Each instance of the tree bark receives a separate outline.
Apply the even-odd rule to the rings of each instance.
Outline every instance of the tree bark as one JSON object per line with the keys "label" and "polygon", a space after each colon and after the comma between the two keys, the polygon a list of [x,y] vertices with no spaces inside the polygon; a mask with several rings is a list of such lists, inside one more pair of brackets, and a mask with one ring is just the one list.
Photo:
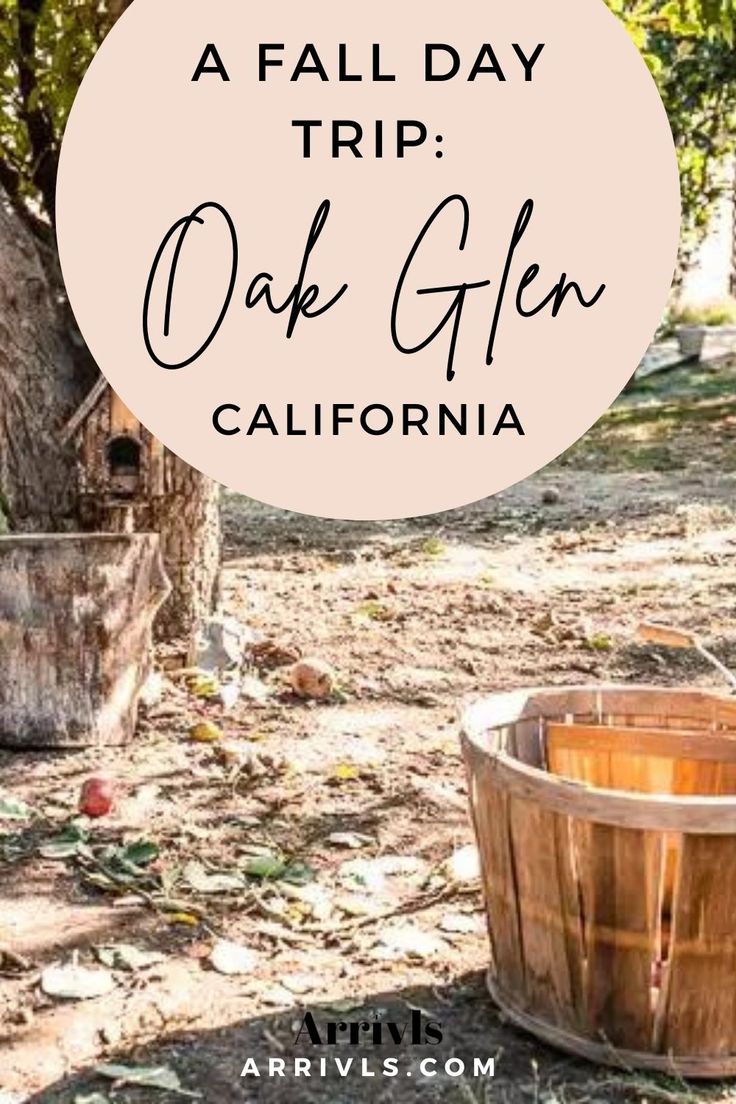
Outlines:
{"label": "tree bark", "polygon": [[61,442],[60,429],[80,402],[89,381],[81,374],[63,328],[34,239],[0,192],[0,489],[13,528],[55,531],[73,526],[75,510],[75,486],[73,455]]}
{"label": "tree bark", "polygon": [[156,635],[162,639],[187,638],[189,654],[193,653],[195,637],[208,618],[218,597],[220,568],[221,540],[219,502],[219,485],[172,454],[168,454],[170,493],[152,502],[147,527],[160,534],[163,560],[173,588],[172,596],[163,606],[156,624]]}
{"label": "tree bark", "polygon": [[138,695],[149,671],[152,621],[169,588],[162,567],[156,535],[103,535],[63,534],[13,536],[0,539],[0,653],[4,657],[0,684],[0,745],[26,748],[116,745],[127,742],[134,733]]}
{"label": "tree bark", "polygon": [[[39,247],[0,189],[0,514],[5,513],[13,531],[53,532],[85,528],[120,532],[121,511],[110,511],[103,502],[92,521],[80,517],[74,447],[62,440],[62,429],[92,387],[97,371],[85,350],[76,348],[39,255]],[[175,589],[162,611],[156,630],[159,638],[192,638],[210,613],[219,569],[218,485],[167,452],[167,494],[133,509],[131,530],[159,532],[164,562]]]}
{"label": "tree bark", "polygon": [[172,593],[162,607],[156,621],[155,634],[158,639],[183,641],[183,652],[193,654],[196,636],[210,615],[217,597],[220,569],[220,536],[219,485],[188,465],[172,453],[166,453],[164,461],[166,493],[140,505],[131,505],[125,509],[102,505],[84,518],[85,529],[107,532],[154,532],[160,534],[161,550],[165,571],[172,585]]}

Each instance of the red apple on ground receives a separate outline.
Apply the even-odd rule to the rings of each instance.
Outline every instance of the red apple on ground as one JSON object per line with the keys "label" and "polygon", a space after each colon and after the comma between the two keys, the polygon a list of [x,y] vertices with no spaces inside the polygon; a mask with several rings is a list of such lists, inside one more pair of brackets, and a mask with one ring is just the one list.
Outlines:
{"label": "red apple on ground", "polygon": [[113,806],[115,794],[114,785],[111,779],[103,776],[92,776],[83,783],[80,795],[79,809],[82,814],[94,818],[105,816],[110,812]]}

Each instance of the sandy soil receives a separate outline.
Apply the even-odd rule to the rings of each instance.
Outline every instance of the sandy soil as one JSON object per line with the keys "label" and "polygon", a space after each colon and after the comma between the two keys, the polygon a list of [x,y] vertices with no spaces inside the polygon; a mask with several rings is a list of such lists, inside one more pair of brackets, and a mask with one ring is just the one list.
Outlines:
{"label": "sandy soil", "polygon": [[[135,742],[128,749],[55,755],[0,752],[0,791],[30,803],[30,821],[0,821],[0,969],[0,1103],[177,1100],[176,1091],[118,1086],[94,1073],[102,1061],[173,1069],[183,1089],[215,1104],[243,1101],[454,1101],[560,1102],[701,1099],[684,1086],[575,1063],[506,1026],[483,991],[487,949],[479,885],[450,871],[452,853],[472,843],[456,732],[460,701],[510,686],[612,680],[720,686],[717,676],[689,653],[671,654],[634,642],[637,622],[654,617],[701,631],[722,659],[736,665],[736,365],[725,363],[716,371],[678,370],[631,393],[573,450],[542,474],[496,498],[443,516],[391,524],[333,523],[292,515],[226,496],[225,609],[274,648],[248,670],[252,695],[228,710],[200,697],[165,664],[164,699],[143,716]],[[377,1016],[381,1021],[439,1020],[444,1038],[440,1046],[384,1046],[378,1057],[398,1056],[400,1077],[240,1080],[245,1059],[315,1054],[308,1043],[292,1043],[307,1008],[319,1023]],[[123,943],[161,956],[138,969],[113,969],[114,990],[88,1001],[64,1001],[44,995],[38,983],[44,966],[61,960],[99,969],[100,948]],[[89,826],[81,851],[61,857],[58,836],[74,820],[80,783],[97,768],[113,773],[122,793],[115,813]],[[296,654],[321,656],[339,672],[339,692],[328,704],[301,704],[288,690],[286,662]],[[420,1058],[496,1058],[496,1078],[416,1077]],[[213,970],[207,954],[221,937],[251,949],[256,958],[245,976],[226,976]],[[124,844],[143,839],[157,844],[158,856],[121,880],[108,875]],[[238,875],[263,854],[288,874],[229,888],[206,881],[214,875]],[[205,718],[222,728],[228,749],[192,741],[189,728]],[[378,1050],[340,1047],[338,1053],[363,1055],[376,1066]],[[381,939],[398,929],[398,950]],[[708,1098],[731,1099],[725,1086]]]}

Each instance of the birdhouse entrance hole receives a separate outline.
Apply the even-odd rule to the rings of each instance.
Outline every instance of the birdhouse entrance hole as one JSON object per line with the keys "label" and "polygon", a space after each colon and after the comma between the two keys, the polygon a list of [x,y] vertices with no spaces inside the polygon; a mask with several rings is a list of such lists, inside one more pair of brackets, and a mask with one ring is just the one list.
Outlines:
{"label": "birdhouse entrance hole", "polygon": [[113,494],[122,498],[134,498],[139,491],[141,470],[141,446],[139,441],[129,436],[118,436],[109,441],[107,448],[107,457],[110,479],[110,489]]}

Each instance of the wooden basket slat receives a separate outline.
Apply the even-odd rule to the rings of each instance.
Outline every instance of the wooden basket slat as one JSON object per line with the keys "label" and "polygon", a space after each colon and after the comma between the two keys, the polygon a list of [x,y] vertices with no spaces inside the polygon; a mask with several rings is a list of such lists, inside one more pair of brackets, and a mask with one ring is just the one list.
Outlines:
{"label": "wooden basket slat", "polygon": [[653,964],[659,949],[659,905],[662,875],[662,838],[659,834],[580,822],[576,829],[580,867],[587,956],[586,1005],[589,1029],[614,1046],[635,1050],[646,1050],[651,1046],[653,1033],[653,1011],[650,994]]}
{"label": "wooden basket slat", "polygon": [[734,737],[717,734],[625,727],[551,723],[546,726],[547,767],[555,774],[593,786],[644,793],[692,795],[722,795],[736,792],[736,741]]}
{"label": "wooden basket slat", "polygon": [[722,763],[720,773],[720,794],[725,795],[732,794],[736,794],[736,764]]}
{"label": "wooden basket slat", "polygon": [[484,876],[484,892],[488,908],[489,933],[492,947],[494,969],[501,984],[512,992],[519,992],[524,990],[524,974],[516,877],[509,830],[509,798],[504,792],[495,790],[485,782],[481,773],[471,781],[471,806]]}
{"label": "wooden basket slat", "polygon": [[733,838],[726,836],[718,837],[687,835],[683,839],[673,912],[673,925],[667,996],[667,1012],[662,1042],[665,1051],[696,1056],[732,1055],[736,1050],[736,867]]}
{"label": "wooden basket slat", "polygon": [[682,796],[703,794],[722,795],[723,776],[720,763],[716,761],[699,759],[681,759],[674,763],[671,791],[673,794]]}
{"label": "wooden basket slat", "polygon": [[546,726],[546,742],[548,750],[590,751],[598,754],[603,752],[628,753],[634,755],[649,755],[668,758],[710,759],[714,761],[736,763],[736,733],[730,736],[703,730],[675,730],[651,726],[641,727],[586,724],[577,723],[563,724],[548,722]]}
{"label": "wooden basket slat", "polygon": [[509,810],[512,845],[514,854],[519,906],[519,915],[525,977],[524,988],[528,1007],[543,1011],[557,1022],[573,1027],[580,1026],[583,1002],[582,961],[582,935],[578,897],[571,865],[567,818],[547,811],[530,802],[511,799]]}
{"label": "wooden basket slat", "polygon": [[514,727],[515,733],[515,741],[518,757],[534,766],[543,767],[545,762],[544,726],[540,718],[533,718],[529,720],[517,722]]}
{"label": "wooden basket slat", "polygon": [[635,754],[620,754],[612,753],[609,757],[609,786],[614,789],[633,792],[654,794],[671,792],[671,781],[673,776],[675,760],[662,757],[657,759]]}

